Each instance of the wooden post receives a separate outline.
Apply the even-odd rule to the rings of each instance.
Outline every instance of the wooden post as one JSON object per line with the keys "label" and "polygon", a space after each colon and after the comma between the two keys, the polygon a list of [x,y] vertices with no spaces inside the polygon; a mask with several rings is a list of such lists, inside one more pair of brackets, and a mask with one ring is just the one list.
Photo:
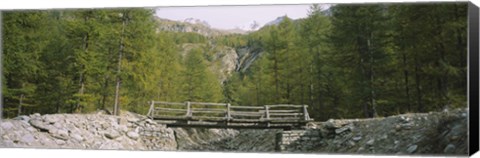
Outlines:
{"label": "wooden post", "polygon": [[187,110],[186,117],[189,118],[193,117],[192,116],[192,114],[191,105],[189,101],[186,102]]}
{"label": "wooden post", "polygon": [[265,115],[267,120],[267,124],[266,124],[268,128],[270,125],[269,121],[270,117],[269,110],[269,106],[267,105],[263,106],[265,107]]}
{"label": "wooden post", "polygon": [[307,121],[309,120],[308,115],[307,109],[307,105],[303,105],[303,110],[304,120]]}
{"label": "wooden post", "polygon": [[153,100],[148,102],[149,104],[150,102],[150,107],[148,112],[147,115],[149,117],[151,118],[149,119],[153,119],[154,113],[154,101]]}
{"label": "wooden post", "polygon": [[269,106],[267,105],[263,106],[265,107],[265,114],[267,121],[270,117],[269,112]]}
{"label": "wooden post", "polygon": [[225,120],[230,121],[231,117],[230,108],[231,104],[229,103],[227,103],[227,116],[226,114],[227,119]]}
{"label": "wooden post", "polygon": [[24,96],[22,93],[19,100],[18,111],[17,117],[18,116],[20,116],[22,111],[22,109],[21,111],[22,107]]}

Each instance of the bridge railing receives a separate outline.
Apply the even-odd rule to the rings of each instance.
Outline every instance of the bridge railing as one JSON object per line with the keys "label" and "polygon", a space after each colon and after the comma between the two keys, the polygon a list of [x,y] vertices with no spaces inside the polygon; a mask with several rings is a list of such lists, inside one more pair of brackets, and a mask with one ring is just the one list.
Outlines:
{"label": "bridge railing", "polygon": [[290,105],[286,104],[276,105],[252,106],[233,106],[228,103],[216,103],[194,102],[186,102],[182,103],[174,102],[150,101],[150,108],[147,115],[148,116],[153,119],[160,120],[185,120],[208,121],[216,121],[239,122],[251,123],[264,122],[307,122],[312,120],[309,116],[307,111],[308,105]]}

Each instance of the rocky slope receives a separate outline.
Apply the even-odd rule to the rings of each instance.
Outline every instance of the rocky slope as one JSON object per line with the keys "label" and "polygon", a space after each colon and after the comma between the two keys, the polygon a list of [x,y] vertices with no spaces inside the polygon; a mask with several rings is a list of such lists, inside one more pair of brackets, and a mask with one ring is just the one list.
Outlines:
{"label": "rocky slope", "polygon": [[[111,116],[100,112],[95,114],[66,114],[21,116],[16,118],[0,122],[0,147],[70,148],[83,149],[115,149],[138,150],[222,151],[261,152],[275,152],[277,135],[281,130],[266,129],[262,130],[254,129],[244,129],[240,130],[228,129],[169,128],[155,122],[143,116],[127,112],[121,116]],[[394,154],[445,154],[462,155],[466,154],[468,149],[467,145],[468,135],[467,129],[468,109],[459,109],[447,112],[436,112],[417,114],[406,114],[384,118],[345,120],[331,120],[324,122],[312,122],[307,127],[321,134],[321,140],[314,140],[316,145],[305,147],[305,144],[292,143],[284,152],[329,153]]]}
{"label": "rocky slope", "polygon": [[193,32],[208,37],[220,36],[232,34],[242,34],[246,33],[246,31],[238,30],[239,29],[231,30],[223,30],[211,28],[206,22],[200,21],[197,19],[187,19],[183,22],[170,20],[156,17],[156,20],[158,24],[157,31],[163,31],[184,32]]}

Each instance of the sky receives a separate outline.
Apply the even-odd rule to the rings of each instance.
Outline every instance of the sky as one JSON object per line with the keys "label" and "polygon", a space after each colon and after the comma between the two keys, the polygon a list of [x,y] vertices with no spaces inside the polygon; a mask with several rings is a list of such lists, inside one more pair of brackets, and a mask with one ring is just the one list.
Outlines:
{"label": "sky", "polygon": [[224,6],[192,7],[161,7],[156,10],[156,15],[161,18],[179,21],[183,21],[188,18],[201,19],[199,20],[206,21],[212,28],[222,29],[226,30],[240,28],[240,29],[249,30],[252,23],[255,21],[261,26],[269,22],[274,20],[278,17],[286,15],[290,18],[295,19],[307,17],[308,11],[311,5],[259,5],[253,6]]}

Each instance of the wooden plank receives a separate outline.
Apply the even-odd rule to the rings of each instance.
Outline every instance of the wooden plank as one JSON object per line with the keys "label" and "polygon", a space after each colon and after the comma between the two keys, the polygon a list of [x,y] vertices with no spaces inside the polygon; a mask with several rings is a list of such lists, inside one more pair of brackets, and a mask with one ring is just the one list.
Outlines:
{"label": "wooden plank", "polygon": [[190,119],[195,120],[206,120],[219,121],[223,121],[227,119],[224,117],[213,117],[209,116],[211,117],[207,116],[192,116],[192,118]]}
{"label": "wooden plank", "polygon": [[192,108],[192,111],[208,111],[221,112],[225,113],[226,111],[226,109],[222,109],[210,108]]}
{"label": "wooden plank", "polygon": [[209,111],[203,110],[199,111],[195,110],[192,110],[192,113],[206,113],[204,114],[208,113],[213,114],[211,113],[216,114],[225,114],[225,111],[217,111],[219,110],[215,111]]}
{"label": "wooden plank", "polygon": [[263,115],[265,113],[261,112],[257,112],[245,111],[232,111],[231,114],[241,114],[239,115],[244,114],[251,114],[255,115],[255,114],[259,115]]}
{"label": "wooden plank", "polygon": [[183,109],[171,108],[165,108],[155,107],[157,108],[153,108],[157,111],[170,111],[174,112],[172,111],[183,112],[187,112],[188,110],[187,109]]}
{"label": "wooden plank", "polygon": [[265,107],[251,106],[232,106],[229,108],[234,109],[246,109],[259,110],[263,110],[264,108]]}
{"label": "wooden plank", "polygon": [[233,118],[232,117],[231,122],[235,122],[250,123],[257,123],[264,122],[267,120],[255,119],[239,119]]}
{"label": "wooden plank", "polygon": [[275,120],[282,121],[287,121],[296,120],[305,121],[301,118],[289,117],[284,117],[280,118],[275,118],[263,119],[266,120],[271,121]]}
{"label": "wooden plank", "polygon": [[274,110],[270,109],[269,112],[272,113],[290,113],[301,112],[303,111],[299,109],[293,110]]}
{"label": "wooden plank", "polygon": [[256,112],[233,112],[229,115],[234,116],[252,116],[259,117],[264,115],[264,113]]}
{"label": "wooden plank", "polygon": [[205,125],[201,124],[167,124],[167,127],[171,128],[182,127],[189,127],[208,128],[223,128],[242,129],[263,129],[267,128],[274,129],[279,129],[290,130],[294,127],[291,125],[283,125],[266,127],[265,125],[220,125],[222,124],[215,125],[209,124]]}
{"label": "wooden plank", "polygon": [[159,104],[168,105],[185,105],[185,103],[171,102],[156,101],[151,101],[155,104]]}
{"label": "wooden plank", "polygon": [[298,105],[284,104],[279,104],[277,105],[265,105],[271,107],[271,108],[284,107],[298,108],[302,108],[304,105]]}
{"label": "wooden plank", "polygon": [[185,120],[188,119],[184,116],[172,116],[158,115],[154,115],[153,117],[154,119],[163,120]]}
{"label": "wooden plank", "polygon": [[225,103],[213,103],[199,102],[189,102],[194,105],[198,105],[213,106],[227,106],[227,104]]}
{"label": "wooden plank", "polygon": [[270,113],[270,116],[303,116],[303,113]]}

